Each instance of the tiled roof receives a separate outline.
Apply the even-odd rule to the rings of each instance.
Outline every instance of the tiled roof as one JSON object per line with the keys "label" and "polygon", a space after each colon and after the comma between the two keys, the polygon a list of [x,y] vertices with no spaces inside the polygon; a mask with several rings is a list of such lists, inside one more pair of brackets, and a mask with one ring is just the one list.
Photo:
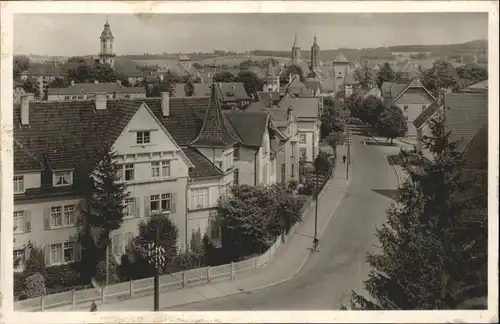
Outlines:
{"label": "tiled roof", "polygon": [[48,88],[48,95],[74,95],[86,93],[145,93],[145,88],[141,87],[126,87],[117,83],[111,82],[107,83],[76,83],[72,86],[65,88]]}
{"label": "tiled roof", "polygon": [[315,92],[319,90],[321,87],[321,82],[319,79],[315,78],[308,78],[310,79],[306,79],[304,83],[307,89],[311,90]]}
{"label": "tiled roof", "polygon": [[469,142],[464,149],[463,156],[466,167],[470,169],[483,170],[488,170],[488,125],[484,124],[479,130],[472,138]]}
{"label": "tiled roof", "polygon": [[487,80],[477,83],[470,86],[466,89],[463,90],[483,91],[487,91],[488,89],[488,80]]}
{"label": "tiled roof", "polygon": [[194,168],[190,169],[189,174],[191,178],[219,177],[223,175],[223,172],[219,169],[217,167],[195,148],[181,148],[191,162],[194,164]]}
{"label": "tiled roof", "polygon": [[462,140],[458,145],[457,149],[460,151],[467,145],[472,138],[488,120],[488,92],[478,92],[476,93],[450,93],[444,96],[445,110],[445,123],[447,127],[451,132],[451,140]]}
{"label": "tiled roof", "polygon": [[349,62],[345,56],[341,53],[333,60],[333,63],[349,63]]}
{"label": "tiled roof", "polygon": [[[241,100],[250,99],[242,83],[234,82],[236,83],[219,83],[219,96],[223,102],[237,100]],[[211,95],[211,83],[194,83],[194,96],[198,97],[209,96]],[[174,97],[185,97],[185,93],[184,89],[185,85],[184,83],[180,84],[176,84]]]}
{"label": "tiled roof", "polygon": [[413,122],[414,126],[418,129],[422,127],[425,123],[427,123],[438,110],[442,109],[443,105],[438,105],[437,102],[434,102],[426,108]]}
{"label": "tiled roof", "polygon": [[321,87],[323,91],[328,92],[334,92],[335,88],[335,80],[332,78],[326,78],[321,81]]}
{"label": "tiled roof", "polygon": [[29,69],[21,73],[21,75],[34,76],[62,76],[66,74],[62,66],[61,65],[57,65],[45,63],[32,63],[29,68]]}
{"label": "tiled roof", "polygon": [[386,98],[390,98],[394,99],[398,97],[407,87],[408,83],[387,82],[384,82],[381,87],[382,95]]}
{"label": "tiled roof", "polygon": [[262,143],[263,136],[266,129],[268,120],[268,116],[267,112],[258,112],[254,113],[246,112],[238,112],[226,111],[224,113],[232,127],[236,132],[242,141],[243,145],[255,147],[260,147]]}
{"label": "tiled roof", "polygon": [[220,96],[217,83],[212,85],[211,103],[212,103],[206,111],[205,117],[200,131],[195,139],[189,144],[195,147],[199,146],[204,147],[206,146],[211,147],[224,147],[231,146],[237,143],[237,141],[231,132],[222,113]]}
{"label": "tiled roof", "polygon": [[279,101],[281,97],[281,93],[278,91],[267,92],[263,91],[258,91],[257,94],[257,100],[262,101],[266,101],[267,103],[270,94],[272,97],[273,104],[275,104]]}
{"label": "tiled roof", "polygon": [[266,105],[263,100],[258,102],[252,102],[251,104],[246,107],[245,111],[248,112],[266,112]]}
{"label": "tiled roof", "polygon": [[286,94],[281,100],[278,105],[281,109],[288,109],[290,106],[293,111],[296,117],[299,118],[318,118],[319,112],[319,99],[315,97],[299,97],[293,98],[290,94]]}
{"label": "tiled roof", "polygon": [[43,166],[41,189],[27,191],[26,195],[61,193],[52,187],[52,180],[49,170],[75,168],[73,188],[61,190],[66,191],[72,191],[81,188],[82,181],[87,175],[87,170],[94,167],[107,143],[114,143],[125,127],[143,103],[127,100],[109,100],[107,104],[107,110],[95,110],[93,101],[53,102],[34,102],[30,104],[30,126],[20,126],[20,105],[15,105],[13,118],[14,130],[14,138],[17,144],[14,148],[14,168],[15,172],[39,170]]}

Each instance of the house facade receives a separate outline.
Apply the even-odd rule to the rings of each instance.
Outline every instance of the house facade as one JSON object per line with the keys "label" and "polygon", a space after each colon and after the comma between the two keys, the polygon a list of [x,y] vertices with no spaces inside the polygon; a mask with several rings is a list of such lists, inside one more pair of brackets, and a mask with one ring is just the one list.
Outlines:
{"label": "house facade", "polygon": [[411,138],[416,138],[417,134],[417,130],[413,123],[420,114],[435,101],[436,98],[423,86],[418,78],[416,78],[407,83],[383,82],[381,89],[382,95],[386,101],[399,107],[404,114],[408,127],[407,136]]}
{"label": "house facade", "polygon": [[94,98],[96,94],[105,94],[107,99],[133,99],[146,98],[146,91],[144,87],[126,87],[122,85],[120,81],[116,82],[99,83],[98,81],[94,81],[94,83],[76,83],[72,82],[70,86],[66,88],[49,88],[47,91],[47,100],[52,101],[87,100]]}

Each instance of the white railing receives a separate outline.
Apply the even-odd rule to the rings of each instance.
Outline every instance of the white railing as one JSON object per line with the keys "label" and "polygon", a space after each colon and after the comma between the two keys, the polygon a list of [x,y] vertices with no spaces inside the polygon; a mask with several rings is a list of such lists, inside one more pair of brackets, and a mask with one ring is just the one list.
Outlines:
{"label": "white railing", "polygon": [[[102,303],[111,303],[120,299],[139,297],[145,296],[153,293],[154,285],[153,278],[147,278],[114,284],[106,287],[86,289],[84,290],[75,290],[18,301],[14,302],[14,309],[18,311],[42,311],[45,309],[68,306],[73,309],[79,308],[89,304],[93,301]],[[207,284],[211,281],[216,280],[223,280],[234,279],[236,274],[240,274],[251,270],[255,270],[265,265],[272,260],[275,254],[279,249],[296,231],[301,224],[300,222],[293,225],[288,234],[282,234],[277,237],[273,245],[264,253],[256,257],[241,261],[212,267],[208,267],[198,268],[160,276],[160,291],[180,289],[193,284]],[[308,199],[302,208],[303,221],[308,214],[309,209],[314,203],[313,199]]]}

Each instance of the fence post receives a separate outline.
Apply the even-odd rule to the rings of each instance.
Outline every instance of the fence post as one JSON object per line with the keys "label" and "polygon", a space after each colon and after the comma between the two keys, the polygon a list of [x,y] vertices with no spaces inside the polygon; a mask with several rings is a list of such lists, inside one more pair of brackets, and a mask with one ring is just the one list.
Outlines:
{"label": "fence post", "polygon": [[75,309],[76,307],[76,293],[74,288],[72,291],[72,309]]}
{"label": "fence post", "polygon": [[254,268],[256,272],[257,269],[257,257],[254,257]]}
{"label": "fence post", "polygon": [[130,296],[131,300],[133,297],[133,280],[131,280],[129,282]]}
{"label": "fence post", "polygon": [[40,296],[40,305],[41,311],[44,311],[44,295]]}
{"label": "fence post", "polygon": [[210,266],[208,266],[206,267],[206,271],[207,283],[211,282],[210,281]]}
{"label": "fence post", "polygon": [[234,263],[231,261],[230,265],[231,267],[231,280],[234,280],[235,276],[235,272],[234,269],[235,271],[234,267]]}
{"label": "fence post", "polygon": [[186,285],[186,276],[185,271],[182,271],[182,287],[184,288]]}
{"label": "fence post", "polygon": [[100,295],[101,299],[101,304],[104,304],[105,300],[104,289],[104,287],[101,287],[101,297]]}

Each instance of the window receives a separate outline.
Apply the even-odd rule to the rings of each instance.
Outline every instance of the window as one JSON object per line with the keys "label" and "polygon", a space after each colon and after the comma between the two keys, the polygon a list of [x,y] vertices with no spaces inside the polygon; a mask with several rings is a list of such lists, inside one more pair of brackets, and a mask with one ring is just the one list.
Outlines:
{"label": "window", "polygon": [[405,116],[405,121],[408,121],[408,116]]}
{"label": "window", "polygon": [[208,207],[209,205],[209,189],[207,188],[197,188],[195,189],[191,189],[191,202],[192,202],[191,206],[193,209],[204,208]]}
{"label": "window", "polygon": [[14,176],[13,180],[14,188],[14,193],[22,193],[25,191],[24,186],[24,176]]}
{"label": "window", "polygon": [[306,142],[306,134],[302,133],[300,133],[299,136],[299,141],[301,144],[305,144]]}
{"label": "window", "polygon": [[20,270],[24,268],[25,256],[25,249],[17,249],[13,251],[13,259],[17,267],[15,267],[15,270]]}
{"label": "window", "polygon": [[125,164],[124,167],[125,181],[130,181],[134,180],[134,164]]}
{"label": "window", "polygon": [[52,207],[51,210],[51,227],[61,227],[62,225],[62,207],[58,206],[59,207]]}
{"label": "window", "polygon": [[300,148],[300,154],[301,158],[306,158],[307,154],[307,152],[306,148]]}
{"label": "window", "polygon": [[65,95],[64,100],[70,100],[71,98],[71,96],[66,96]]}
{"label": "window", "polygon": [[[135,205],[135,199],[133,198],[126,198],[124,201],[124,207],[125,205],[123,216],[126,217],[131,217],[134,215]],[[137,214],[136,216],[138,216]]]}
{"label": "window", "polygon": [[240,148],[238,147],[236,148],[234,148],[233,157],[234,160],[239,160],[240,158]]}
{"label": "window", "polygon": [[50,264],[52,265],[61,264],[62,262],[62,244],[58,243],[59,244],[51,244],[50,249]]}
{"label": "window", "polygon": [[406,104],[404,107],[404,111],[407,111],[408,110],[408,106]]}
{"label": "window", "polygon": [[71,185],[72,183],[72,172],[70,171],[58,171],[54,172],[54,186],[64,186]]}
{"label": "window", "polygon": [[239,184],[239,170],[237,169],[235,169],[233,174],[234,176],[234,184],[237,185]]}
{"label": "window", "polygon": [[156,194],[158,195],[151,195],[150,198],[150,209],[151,213],[160,212],[171,211],[171,194],[160,194],[162,195]]}
{"label": "window", "polygon": [[64,213],[64,221],[63,219],[64,225],[71,225],[75,224],[75,209],[74,205],[68,205],[63,207]]}
{"label": "window", "polygon": [[73,242],[65,242],[63,245],[64,253],[63,251],[64,257],[64,262],[74,262],[75,260],[75,255],[74,253],[75,251]]}
{"label": "window", "polygon": [[171,169],[170,166],[170,161],[161,161],[157,162],[153,162],[151,163],[151,167],[152,177],[155,178],[163,178],[170,177],[170,173]]}
{"label": "window", "polygon": [[144,131],[142,132],[137,132],[137,144],[146,144],[150,143],[150,132],[148,131]]}
{"label": "window", "polygon": [[21,233],[25,232],[25,215],[24,211],[14,211],[14,233]]}

